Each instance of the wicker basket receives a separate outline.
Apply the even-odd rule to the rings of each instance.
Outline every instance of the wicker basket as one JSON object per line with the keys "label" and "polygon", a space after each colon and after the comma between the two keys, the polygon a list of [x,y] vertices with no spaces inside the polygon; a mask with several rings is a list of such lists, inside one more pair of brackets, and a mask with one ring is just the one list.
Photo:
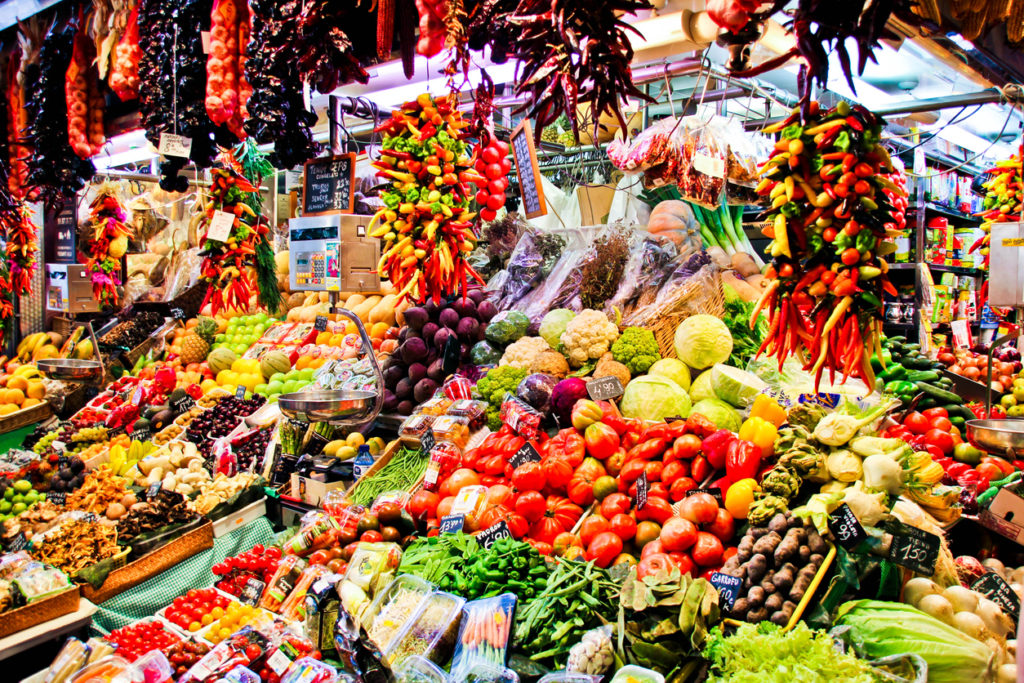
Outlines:
{"label": "wicker basket", "polygon": [[88,585],[82,586],[82,595],[92,602],[98,604],[134,587],[197,554],[213,547],[213,522],[206,522],[202,526],[131,562],[118,569],[111,571],[103,585],[97,590]]}
{"label": "wicker basket", "polygon": [[656,338],[661,356],[667,358],[676,358],[674,339],[676,330],[680,322],[689,317],[699,314],[706,314],[721,318],[725,315],[725,310],[720,271],[715,266],[705,266],[676,289],[668,299],[660,304],[656,302],[630,311],[624,318],[623,325],[636,325],[650,330]]}
{"label": "wicker basket", "polygon": [[66,590],[16,609],[0,614],[0,638],[2,638],[61,616],[78,611],[81,594],[78,585]]}
{"label": "wicker basket", "polygon": [[51,406],[46,402],[44,402],[29,408],[20,410],[7,416],[0,418],[0,434],[8,433],[26,426],[38,423],[50,417],[53,413]]}

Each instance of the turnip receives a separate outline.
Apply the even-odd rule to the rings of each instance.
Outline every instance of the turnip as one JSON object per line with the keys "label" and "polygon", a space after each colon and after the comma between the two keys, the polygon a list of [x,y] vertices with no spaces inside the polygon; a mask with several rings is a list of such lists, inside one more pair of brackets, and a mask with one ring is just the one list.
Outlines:
{"label": "turnip", "polygon": [[958,584],[945,588],[942,594],[952,603],[955,612],[975,612],[978,604],[979,595],[973,591]]}
{"label": "turnip", "polygon": [[934,593],[923,596],[917,604],[918,609],[948,624],[953,624],[954,620],[954,612],[952,604],[942,595],[937,593]]}
{"label": "turnip", "polygon": [[975,613],[962,611],[953,615],[952,625],[966,635],[980,641],[984,639],[987,631],[984,621]]}
{"label": "turnip", "polygon": [[916,607],[922,598],[927,595],[942,593],[938,585],[929,579],[922,577],[915,577],[907,582],[904,587],[903,598],[904,602]]}

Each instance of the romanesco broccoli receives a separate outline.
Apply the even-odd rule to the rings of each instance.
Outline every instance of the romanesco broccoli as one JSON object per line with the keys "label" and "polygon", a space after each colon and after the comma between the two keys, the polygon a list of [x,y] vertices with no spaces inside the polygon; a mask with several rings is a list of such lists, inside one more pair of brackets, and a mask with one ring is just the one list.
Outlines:
{"label": "romanesco broccoli", "polygon": [[612,345],[611,350],[614,360],[626,365],[634,376],[645,373],[653,363],[660,359],[660,355],[657,342],[651,331],[637,327],[628,327]]}
{"label": "romanesco broccoli", "polygon": [[477,391],[483,399],[495,407],[500,407],[505,396],[508,392],[514,395],[519,384],[528,374],[527,370],[507,365],[491,369],[477,383]]}

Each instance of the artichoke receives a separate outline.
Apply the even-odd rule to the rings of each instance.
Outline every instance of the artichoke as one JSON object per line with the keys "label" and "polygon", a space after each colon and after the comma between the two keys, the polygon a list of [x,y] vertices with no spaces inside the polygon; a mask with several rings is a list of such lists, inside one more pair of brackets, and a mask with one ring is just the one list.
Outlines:
{"label": "artichoke", "polygon": [[801,426],[812,432],[820,421],[827,413],[826,409],[821,405],[814,403],[800,403],[789,410],[788,417],[788,421],[791,426]]}
{"label": "artichoke", "polygon": [[748,513],[747,520],[751,526],[764,526],[774,516],[779,513],[785,513],[788,509],[788,499],[777,495],[758,493],[754,501],[749,508]]}
{"label": "artichoke", "polygon": [[783,465],[779,465],[767,472],[761,482],[762,490],[767,493],[776,495],[787,500],[793,497],[798,491],[802,483],[801,477],[795,469]]}

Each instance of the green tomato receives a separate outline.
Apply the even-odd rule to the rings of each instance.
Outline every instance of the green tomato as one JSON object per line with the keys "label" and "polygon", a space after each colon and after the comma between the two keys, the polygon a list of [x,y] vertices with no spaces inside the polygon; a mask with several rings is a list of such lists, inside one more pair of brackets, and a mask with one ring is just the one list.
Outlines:
{"label": "green tomato", "polygon": [[11,502],[7,500],[2,500],[0,503],[0,513],[7,513],[11,510],[12,506]]}

